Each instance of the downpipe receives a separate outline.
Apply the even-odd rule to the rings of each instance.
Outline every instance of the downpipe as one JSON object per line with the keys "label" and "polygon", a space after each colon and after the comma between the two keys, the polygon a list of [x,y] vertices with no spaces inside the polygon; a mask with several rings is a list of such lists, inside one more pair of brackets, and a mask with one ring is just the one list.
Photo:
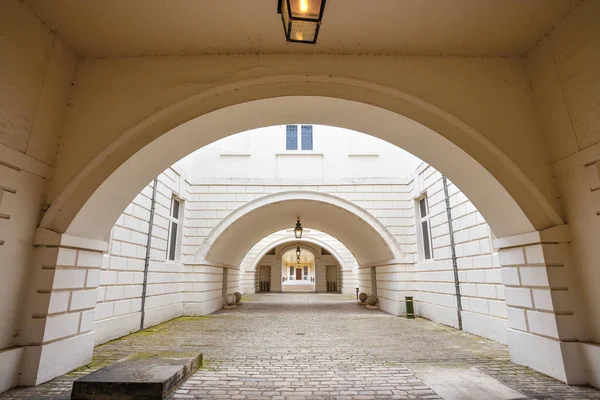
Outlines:
{"label": "downpipe", "polygon": [[145,312],[145,306],[147,287],[147,283],[150,260],[151,246],[152,238],[153,222],[155,211],[156,198],[158,181],[158,177],[154,179],[153,184],[149,222],[148,234],[147,239],[144,267],[142,288],[141,309],[140,330],[144,330]]}
{"label": "downpipe", "polygon": [[452,221],[451,211],[448,188],[447,178],[443,175],[442,176],[443,186],[445,198],[447,216],[448,222],[450,242],[451,253],[454,277],[455,294],[456,298],[457,306],[457,313],[458,329],[461,330],[463,329],[462,318],[462,305],[461,298],[459,277],[458,272],[457,260]]}

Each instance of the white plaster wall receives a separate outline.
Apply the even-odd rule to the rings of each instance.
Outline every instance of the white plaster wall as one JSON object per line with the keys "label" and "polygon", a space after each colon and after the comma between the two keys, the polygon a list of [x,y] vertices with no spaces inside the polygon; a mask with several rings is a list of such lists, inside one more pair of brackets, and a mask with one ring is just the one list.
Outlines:
{"label": "white plaster wall", "polygon": [[[456,186],[448,180],[448,190],[450,203],[461,296],[463,330],[506,343],[507,317],[498,256],[492,247],[492,234],[484,219],[474,206]],[[437,322],[458,327],[457,307],[446,204],[441,173],[426,164],[422,164],[413,174],[414,179],[411,184],[413,196],[413,211],[418,213],[416,199],[425,193],[428,201],[433,252],[433,259],[424,261],[418,252],[414,255],[418,261],[410,268],[414,273],[407,288],[415,293],[415,310],[417,314]],[[414,225],[415,240],[418,226]]]}
{"label": "white plaster wall", "polygon": [[228,282],[226,294],[225,292],[224,295],[231,293],[240,292],[241,294],[240,275],[240,270],[234,269],[230,269],[228,270],[227,279],[228,277],[227,284]]}
{"label": "white plaster wall", "polygon": [[357,269],[352,270],[342,270],[341,285],[342,289],[342,293],[345,294],[356,295],[356,290],[359,286],[357,275],[359,274]]}
{"label": "white plaster wall", "polygon": [[202,244],[213,228],[226,216],[249,201],[274,193],[296,190],[311,190],[333,195],[351,202],[364,209],[377,218],[386,227],[404,253],[414,252],[413,238],[407,231],[413,225],[411,204],[407,201],[410,196],[409,189],[404,179],[386,179],[362,180],[357,184],[339,182],[330,184],[324,182],[312,184],[291,183],[268,180],[241,179],[224,182],[219,179],[213,179],[208,182],[191,185],[189,189],[190,199],[186,221],[186,235],[184,239],[184,263],[192,263]]}
{"label": "white plaster wall", "polygon": [[183,299],[183,315],[204,315],[209,314],[223,307],[223,269],[219,267],[200,265],[185,266],[185,277]]}
{"label": "white plaster wall", "polygon": [[[95,319],[96,343],[102,343],[140,329],[141,303],[143,276],[148,234],[153,182],[151,182],[134,200],[125,210],[111,231],[109,252],[105,255],[102,270],[101,284],[98,290],[98,295]],[[156,197],[146,295],[144,328],[182,315],[185,268],[180,261],[167,261],[167,245],[171,200],[174,195],[184,200],[180,213],[185,217],[184,211],[186,195],[184,180],[179,169],[170,168],[159,176]]]}
{"label": "white plaster wall", "polygon": [[0,16],[0,46],[3,55],[0,59],[0,272],[3,276],[0,280],[0,393],[17,383],[18,371],[23,349],[16,346],[24,342],[23,320],[27,318],[21,314],[33,256],[33,241],[36,228],[41,220],[46,203],[46,191],[53,176],[57,150],[59,132],[72,88],[71,83],[74,77],[76,59],[69,48],[33,15],[24,4],[18,1],[9,0],[2,2]]}
{"label": "white plaster wall", "polygon": [[[376,277],[378,304],[381,309],[394,315],[402,315],[406,313],[405,304],[405,296],[414,296],[416,289],[411,287],[411,283],[414,279],[413,264],[391,264],[393,265],[379,266],[375,267]],[[372,290],[371,283],[371,270],[369,273],[363,277],[363,281],[366,287]]]}
{"label": "white plaster wall", "polygon": [[301,150],[300,129],[298,124],[298,150],[286,150],[286,126],[280,125],[243,132],[217,141],[198,150],[177,163],[189,171],[191,181],[199,183],[204,179],[214,179],[217,175],[208,165],[218,166],[218,177],[236,179],[244,178],[263,179],[316,179],[331,180],[365,178],[398,178],[398,171],[411,171],[421,162],[418,158],[396,146],[390,146],[383,140],[351,130],[328,126],[313,125],[313,151]]}
{"label": "white plaster wall", "polygon": [[526,66],[531,81],[540,124],[546,137],[545,143],[566,221],[569,225],[572,239],[571,252],[579,285],[583,294],[582,299],[585,315],[583,319],[588,325],[588,333],[583,339],[598,343],[600,339],[600,294],[596,285],[600,280],[600,270],[598,262],[600,258],[600,198],[598,164],[600,157],[600,61],[599,53],[600,43],[600,3],[592,0],[584,1],[533,48],[526,58]]}
{"label": "white plaster wall", "polygon": [[[514,195],[536,226],[542,228],[559,222],[551,208],[556,207],[555,189],[544,152],[534,151],[543,144],[543,138],[536,124],[529,84],[520,58],[496,58],[337,56],[294,56],[297,62],[290,62],[289,55],[265,55],[258,59],[252,55],[235,56],[207,56],[172,59],[164,58],[89,60],[80,63],[76,88],[73,97],[81,107],[73,107],[70,111],[60,150],[61,163],[51,190],[53,200],[94,157],[114,143],[120,152],[113,157],[100,156],[96,178],[77,185],[69,209],[47,218],[48,225],[58,230],[65,230],[84,200],[84,192],[92,192],[109,173],[165,130],[225,104],[244,102],[252,99],[294,94],[281,85],[271,85],[269,80],[283,71],[292,77],[294,87],[303,94],[351,98],[368,103],[375,102],[386,108],[414,118],[464,147]],[[123,141],[122,146],[117,146],[117,139],[131,127],[171,106],[168,118],[158,118],[146,129],[141,129],[137,141]],[[196,136],[202,145],[224,136],[216,130],[207,129]],[[187,145],[168,147],[169,163],[186,154]],[[227,96],[203,97],[201,104],[182,100],[208,93],[212,88],[216,93],[228,91]],[[390,128],[377,134],[392,141],[401,135]],[[232,90],[242,81],[253,82],[249,90]],[[382,99],[375,101],[372,93],[366,86],[377,90]],[[349,84],[354,81],[364,83],[365,89]],[[512,174],[521,170],[527,177],[518,178]],[[462,102],[456,102],[456,92],[462,93]],[[329,84],[330,80],[339,80],[341,86]],[[266,125],[262,123],[258,125],[247,124],[246,129]],[[536,186],[528,191],[522,190],[523,185]],[[96,140],[82,140],[83,134]],[[359,129],[359,124],[352,118],[354,128]],[[151,175],[156,173],[150,167],[146,172]],[[414,105],[421,99],[428,104]],[[516,163],[515,168],[506,168],[512,162]],[[497,113],[500,103],[504,112]],[[531,229],[526,223],[521,229]],[[545,204],[541,208],[537,200]]]}

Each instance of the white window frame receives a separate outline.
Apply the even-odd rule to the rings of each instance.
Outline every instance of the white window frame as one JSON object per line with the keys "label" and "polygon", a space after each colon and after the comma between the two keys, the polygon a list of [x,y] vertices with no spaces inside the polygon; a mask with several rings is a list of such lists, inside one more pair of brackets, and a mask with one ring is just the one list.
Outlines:
{"label": "white window frame", "polygon": [[[431,215],[430,213],[427,195],[424,193],[415,200],[415,210],[417,234],[419,259],[422,261],[430,261],[434,260],[434,255],[431,228]],[[429,259],[426,255],[425,241],[423,229],[423,223],[426,223],[427,228],[427,238],[429,249]],[[424,201],[426,215],[423,217],[421,210],[421,202]]]}
{"label": "white window frame", "polygon": [[[314,130],[314,124],[288,124],[284,126],[286,135],[285,149],[286,152],[292,152],[296,153],[307,152],[314,152],[314,137],[315,139]],[[296,149],[287,149],[287,126],[296,126]],[[303,149],[302,132],[302,126],[308,126],[312,127],[311,132],[311,149]]]}
{"label": "white window frame", "polygon": [[[166,260],[170,262],[179,262],[181,258],[181,247],[183,227],[184,201],[179,197],[173,194],[170,205],[168,220],[168,233],[166,255]],[[179,203],[178,217],[176,219],[173,215],[175,202]],[[177,229],[175,233],[175,243],[172,245],[173,223],[177,224]],[[171,258],[172,249],[174,246],[174,257]]]}

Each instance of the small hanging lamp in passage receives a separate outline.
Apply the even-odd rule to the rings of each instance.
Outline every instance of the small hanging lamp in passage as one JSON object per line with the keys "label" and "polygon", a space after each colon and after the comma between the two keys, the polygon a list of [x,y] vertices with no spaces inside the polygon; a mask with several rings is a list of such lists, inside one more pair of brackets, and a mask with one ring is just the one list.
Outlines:
{"label": "small hanging lamp in passage", "polygon": [[295,237],[297,239],[301,239],[302,237],[303,228],[302,227],[300,221],[300,217],[297,217],[297,221],[296,225],[294,229]]}

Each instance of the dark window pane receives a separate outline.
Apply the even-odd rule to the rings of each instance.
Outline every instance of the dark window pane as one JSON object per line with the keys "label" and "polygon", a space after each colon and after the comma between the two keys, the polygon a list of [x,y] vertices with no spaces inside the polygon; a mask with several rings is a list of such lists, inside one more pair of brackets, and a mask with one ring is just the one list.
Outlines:
{"label": "dark window pane", "polygon": [[428,221],[423,221],[422,224],[423,239],[424,257],[426,259],[431,259],[431,250],[430,245],[429,228]]}
{"label": "dark window pane", "polygon": [[304,150],[313,150],[313,129],[312,125],[302,125],[301,128],[301,134],[302,138],[301,149]]}
{"label": "dark window pane", "polygon": [[296,125],[287,125],[286,128],[286,150],[297,150],[298,148],[297,137],[297,129],[298,129]]}
{"label": "dark window pane", "polygon": [[169,255],[168,259],[171,260],[175,260],[176,249],[177,239],[177,235],[178,227],[177,223],[173,222],[171,224],[171,233],[169,247]]}
{"label": "dark window pane", "polygon": [[427,209],[426,198],[422,198],[424,199],[419,200],[420,211],[421,215],[422,218],[427,216]]}
{"label": "dark window pane", "polygon": [[294,267],[290,266],[289,269],[289,275],[294,275]]}
{"label": "dark window pane", "polygon": [[308,275],[308,268],[306,265],[304,268],[304,275]]}
{"label": "dark window pane", "polygon": [[179,219],[179,215],[180,203],[178,200],[174,199],[173,200],[173,206],[172,215],[175,219]]}

